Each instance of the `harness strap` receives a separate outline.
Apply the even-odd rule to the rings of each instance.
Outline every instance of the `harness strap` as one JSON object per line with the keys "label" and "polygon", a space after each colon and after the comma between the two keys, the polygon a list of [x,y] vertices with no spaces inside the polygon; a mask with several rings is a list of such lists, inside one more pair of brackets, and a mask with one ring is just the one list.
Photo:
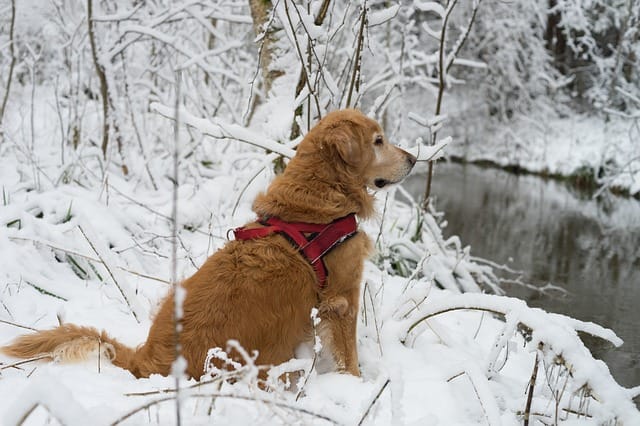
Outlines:
{"label": "harness strap", "polygon": [[[265,226],[258,228],[246,229],[244,226],[233,230],[236,240],[244,240],[262,238],[275,233],[283,233],[288,236],[314,269],[321,289],[326,286],[327,272],[323,257],[333,248],[357,232],[357,222],[353,213],[327,224],[318,224],[298,222],[287,222],[275,217],[271,217],[258,221]],[[316,234],[307,238],[304,233]]]}

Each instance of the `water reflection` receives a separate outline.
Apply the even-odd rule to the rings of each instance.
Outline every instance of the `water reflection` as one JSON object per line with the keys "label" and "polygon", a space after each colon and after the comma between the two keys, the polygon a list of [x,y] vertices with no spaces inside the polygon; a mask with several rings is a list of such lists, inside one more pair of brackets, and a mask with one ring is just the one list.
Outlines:
{"label": "water reflection", "polygon": [[[525,280],[537,284],[551,283],[562,286],[570,292],[568,296],[546,295],[517,286],[506,287],[508,294],[526,299],[529,304],[553,312],[564,313],[582,320],[593,321],[613,329],[625,342],[621,348],[613,350],[611,345],[598,339],[589,339],[588,343],[595,356],[605,360],[619,383],[628,387],[640,385],[640,305],[640,203],[636,200],[613,197],[606,200],[593,200],[590,195],[571,188],[563,183],[532,176],[519,176],[499,170],[470,165],[443,163],[437,165],[432,189],[437,209],[444,212],[448,224],[444,231],[445,235],[459,235],[463,243],[471,245],[473,254],[525,271]],[[424,176],[414,175],[404,186],[416,196],[422,195]]]}

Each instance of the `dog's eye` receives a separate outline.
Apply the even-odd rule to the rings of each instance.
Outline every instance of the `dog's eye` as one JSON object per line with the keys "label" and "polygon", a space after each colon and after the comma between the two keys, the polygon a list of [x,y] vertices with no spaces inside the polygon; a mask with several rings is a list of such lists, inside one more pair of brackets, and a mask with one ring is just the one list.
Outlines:
{"label": "dog's eye", "polygon": [[377,135],[375,139],[374,144],[379,146],[383,144],[384,141],[382,136],[381,135]]}

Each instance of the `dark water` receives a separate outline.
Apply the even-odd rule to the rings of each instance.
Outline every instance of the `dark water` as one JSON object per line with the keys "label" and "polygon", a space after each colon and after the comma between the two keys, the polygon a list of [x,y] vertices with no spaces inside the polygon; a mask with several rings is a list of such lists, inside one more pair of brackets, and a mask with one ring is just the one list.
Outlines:
{"label": "dark water", "polygon": [[[578,191],[563,183],[532,176],[518,176],[501,170],[450,163],[437,163],[432,191],[435,197],[437,210],[444,212],[448,224],[444,231],[445,236],[459,235],[463,244],[470,245],[472,255],[485,258],[524,271],[524,280],[537,285],[543,285],[550,282],[566,289],[570,293],[563,297],[554,294],[544,294],[515,285],[505,286],[506,294],[526,299],[530,306],[540,307],[550,312],[563,313],[582,320],[595,322],[614,330],[625,342],[619,349],[597,338],[585,339],[593,354],[606,362],[617,381],[627,387],[640,386],[640,204],[637,200],[614,197],[603,200],[593,200],[590,194]],[[417,197],[423,193],[424,175],[414,175],[404,186]]]}

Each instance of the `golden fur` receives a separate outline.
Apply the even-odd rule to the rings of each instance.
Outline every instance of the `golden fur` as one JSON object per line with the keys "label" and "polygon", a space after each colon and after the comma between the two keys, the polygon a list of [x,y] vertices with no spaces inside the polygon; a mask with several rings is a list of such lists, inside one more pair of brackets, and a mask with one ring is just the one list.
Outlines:
{"label": "golden fur", "polygon": [[[187,374],[198,379],[203,373],[205,359],[208,349],[215,347],[225,348],[228,340],[235,339],[248,351],[259,350],[257,363],[261,365],[279,364],[292,358],[296,347],[311,337],[310,311],[317,306],[322,322],[323,345],[329,348],[340,371],[359,376],[356,342],[356,329],[363,264],[372,248],[369,238],[361,231],[328,253],[325,259],[328,275],[326,288],[319,290],[316,274],[305,258],[279,233],[255,240],[231,241],[210,257],[196,273],[182,283],[186,293],[180,338],[182,353],[188,363]],[[415,162],[414,157],[387,142],[379,125],[356,110],[344,110],[330,113],[315,126],[298,146],[296,156],[290,161],[283,174],[275,178],[267,190],[255,199],[252,209],[260,216],[275,216],[287,221],[327,223],[352,213],[367,219],[373,212],[373,197],[368,190],[398,182],[408,174]],[[24,358],[47,354],[62,361],[83,358],[90,352],[98,352],[98,343],[115,365],[130,370],[137,378],[156,373],[168,375],[175,357],[173,298],[171,293],[163,302],[149,332],[147,341],[137,349],[128,348],[103,332],[70,324],[20,337],[10,345],[0,349],[7,355]],[[261,226],[253,222],[249,227]]]}

